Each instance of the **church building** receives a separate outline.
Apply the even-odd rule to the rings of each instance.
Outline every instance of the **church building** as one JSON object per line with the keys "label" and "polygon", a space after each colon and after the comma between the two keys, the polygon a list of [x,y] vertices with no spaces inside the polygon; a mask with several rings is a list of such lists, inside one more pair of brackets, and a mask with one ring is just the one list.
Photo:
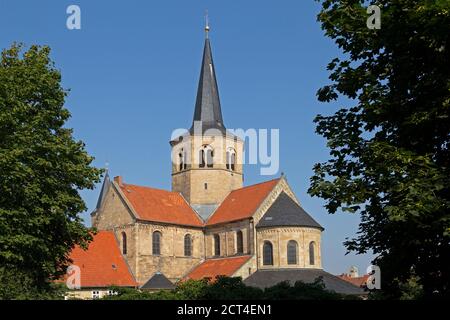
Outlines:
{"label": "church building", "polygon": [[113,285],[153,290],[170,289],[179,281],[190,279],[214,278],[220,275],[242,277],[246,284],[263,288],[285,280],[310,282],[321,275],[327,287],[338,292],[359,293],[358,288],[322,270],[321,235],[325,229],[305,211],[291,189],[285,176],[247,186],[243,185],[243,163],[244,141],[228,131],[223,120],[218,87],[207,26],[199,81],[192,126],[185,134],[170,141],[172,152],[172,187],[170,191],[137,185],[119,176],[110,179],[108,173],[105,177],[96,208],[91,214],[92,224],[98,231],[87,250],[76,247],[70,255],[74,265],[80,267],[81,289],[73,293],[82,298],[98,298],[107,293],[107,288]]}

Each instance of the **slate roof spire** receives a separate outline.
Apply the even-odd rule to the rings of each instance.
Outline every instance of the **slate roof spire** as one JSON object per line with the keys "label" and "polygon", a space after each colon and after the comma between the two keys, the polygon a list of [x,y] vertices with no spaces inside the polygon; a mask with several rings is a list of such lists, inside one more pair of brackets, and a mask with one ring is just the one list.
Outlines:
{"label": "slate roof spire", "polygon": [[97,202],[96,210],[100,210],[102,206],[106,196],[110,187],[111,183],[109,175],[108,169],[107,167],[106,172],[104,178],[103,184],[101,190],[100,195]]}
{"label": "slate roof spire", "polygon": [[193,121],[191,132],[194,128],[194,123],[201,121],[203,131],[212,128],[220,130],[221,132],[225,132],[225,128],[223,121],[218,88],[212,54],[209,36],[210,26],[206,17],[205,36],[205,40],[202,63],[198,88]]}

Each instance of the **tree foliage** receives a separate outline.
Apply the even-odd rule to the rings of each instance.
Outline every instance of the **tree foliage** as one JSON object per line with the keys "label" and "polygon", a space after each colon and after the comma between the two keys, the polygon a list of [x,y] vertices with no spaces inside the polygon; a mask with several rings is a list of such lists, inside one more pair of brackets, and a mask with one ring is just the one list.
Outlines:
{"label": "tree foliage", "polygon": [[357,237],[346,241],[347,250],[363,253],[371,250],[376,256],[374,263],[381,267],[383,291],[387,297],[400,298],[404,287],[415,278],[425,298],[448,296],[450,291],[450,159],[449,155],[450,125],[450,0],[380,0],[373,3],[381,7],[381,29],[370,29],[365,25],[369,15],[366,11],[367,1],[349,0],[324,0],[318,18],[326,35],[334,40],[343,53],[344,58],[335,58],[328,65],[331,83],[318,90],[318,99],[324,103],[346,97],[348,106],[329,116],[318,115],[316,132],[326,138],[331,158],[326,162],[315,165],[309,193],[325,199],[328,211],[334,214],[338,209],[362,215]]}
{"label": "tree foliage", "polygon": [[[118,294],[104,297],[107,300],[337,300],[346,299],[346,296],[327,290],[321,278],[317,278],[313,283],[304,283],[298,280],[293,286],[286,282],[281,283],[263,290],[258,288],[247,286],[243,283],[241,277],[232,277],[218,276],[214,282],[207,278],[200,280],[189,280],[180,282],[174,290],[168,291],[149,292],[126,288],[111,288]],[[354,300],[358,297],[350,297]]]}
{"label": "tree foliage", "polygon": [[[93,158],[87,154],[83,142],[75,140],[72,135],[72,130],[63,126],[71,115],[64,105],[67,93],[61,86],[61,75],[49,57],[50,51],[48,47],[31,46],[25,53],[22,45],[15,44],[2,52],[0,63],[0,271],[0,278],[4,279],[17,274],[18,287],[22,278],[33,293],[51,288],[49,282],[64,273],[68,260],[68,253],[75,244],[85,245],[91,238],[89,231],[83,224],[79,214],[87,209],[79,193],[81,189],[92,189],[100,177],[102,171],[91,166]],[[0,290],[2,297],[8,296],[5,290]],[[2,280],[0,286],[5,286]]]}

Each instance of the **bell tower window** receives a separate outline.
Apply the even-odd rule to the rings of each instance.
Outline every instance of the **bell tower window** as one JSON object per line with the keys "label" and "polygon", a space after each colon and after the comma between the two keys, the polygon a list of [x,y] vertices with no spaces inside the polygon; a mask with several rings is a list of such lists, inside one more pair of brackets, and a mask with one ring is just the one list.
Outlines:
{"label": "bell tower window", "polygon": [[235,171],[236,155],[236,153],[234,149],[230,148],[228,148],[226,154],[226,169],[230,170]]}
{"label": "bell tower window", "polygon": [[213,168],[213,162],[214,152],[211,146],[207,145],[206,145],[202,147],[202,148],[199,152],[199,166],[200,168],[204,168],[205,166],[209,168]]}
{"label": "bell tower window", "polygon": [[199,155],[199,167],[201,168],[205,167],[205,152],[202,148],[202,150],[200,150]]}
{"label": "bell tower window", "polygon": [[179,171],[186,170],[187,166],[186,161],[186,153],[183,148],[181,150],[178,156],[179,156]]}

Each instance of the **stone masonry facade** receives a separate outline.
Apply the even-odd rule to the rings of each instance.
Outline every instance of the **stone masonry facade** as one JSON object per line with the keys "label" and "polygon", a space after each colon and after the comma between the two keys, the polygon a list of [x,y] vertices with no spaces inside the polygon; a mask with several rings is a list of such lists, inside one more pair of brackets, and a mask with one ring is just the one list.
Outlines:
{"label": "stone masonry facade", "polygon": [[[245,278],[260,268],[322,268],[321,259],[321,230],[316,228],[300,227],[280,227],[257,229],[255,226],[282,191],[294,196],[283,176],[277,184],[255,212],[252,217],[238,221],[233,221],[210,226],[196,227],[145,221],[141,221],[135,218],[126,201],[122,198],[117,181],[113,181],[101,208],[92,218],[93,226],[99,230],[112,230],[116,234],[118,247],[123,248],[123,234],[126,233],[127,250],[124,256],[137,282],[142,284],[156,272],[161,272],[172,281],[177,281],[183,278],[195,267],[207,259],[213,259],[231,257],[239,255],[250,255],[251,259],[234,274]],[[298,263],[294,265],[287,265],[287,243],[292,240],[298,242]],[[267,266],[262,264],[263,246],[266,241],[270,241],[273,246],[273,265]],[[156,231],[160,232],[162,236],[160,254],[156,255],[152,254],[152,234]],[[192,237],[192,254],[186,258],[184,254],[184,237],[188,234]],[[314,264],[309,264],[309,244],[314,242],[315,258]],[[237,243],[237,235],[238,231],[242,232],[243,244],[242,252],[238,252]],[[215,236],[220,237],[220,256],[215,254]]]}
{"label": "stone masonry facade", "polygon": [[[141,285],[158,272],[173,282],[186,278],[192,270],[209,260],[246,256],[243,263],[230,274],[244,279],[260,269],[275,269],[298,268],[321,269],[321,233],[323,228],[302,209],[285,176],[253,186],[243,187],[244,140],[230,133],[224,126],[209,38],[206,38],[193,122],[191,130],[171,140],[172,178],[172,192],[125,184],[120,176],[111,181],[106,178],[99,199],[96,210],[91,214],[93,226],[99,230],[113,231],[122,254],[137,283]],[[200,131],[196,130],[200,124]]]}

